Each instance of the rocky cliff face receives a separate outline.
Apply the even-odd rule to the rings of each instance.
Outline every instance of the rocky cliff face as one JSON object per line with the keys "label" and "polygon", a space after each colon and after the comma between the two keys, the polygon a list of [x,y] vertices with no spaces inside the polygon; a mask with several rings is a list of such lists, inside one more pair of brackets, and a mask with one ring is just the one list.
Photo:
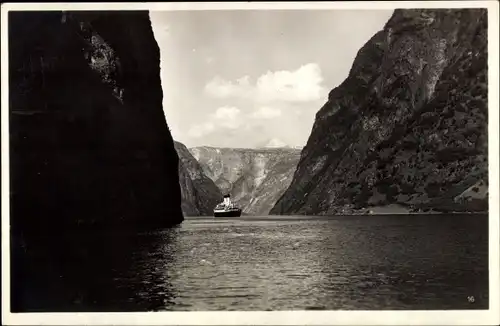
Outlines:
{"label": "rocky cliff face", "polygon": [[328,101],[317,114],[311,135],[303,151],[292,183],[271,211],[275,214],[326,214],[347,213],[371,206],[400,204],[412,209],[433,209],[441,211],[473,211],[488,210],[487,186],[488,178],[487,111],[487,11],[480,9],[447,9],[443,10],[396,10],[382,31],[375,34],[359,51],[347,79],[339,86],[330,92]]}
{"label": "rocky cliff face", "polygon": [[187,216],[209,216],[213,215],[213,210],[216,205],[222,201],[223,196],[220,190],[211,179],[205,175],[202,168],[198,162],[189,151],[183,143],[175,142],[175,147],[179,157],[179,177],[180,181],[183,213]]}
{"label": "rocky cliff face", "polygon": [[213,180],[223,193],[230,193],[233,201],[237,202],[242,208],[244,213],[252,215],[266,215],[291,182],[298,161],[300,157],[300,150],[288,148],[255,149],[216,148],[208,147],[197,147],[189,149],[201,165],[205,174]]}
{"label": "rocky cliff face", "polygon": [[9,16],[10,30],[10,122],[12,223],[20,228],[61,227],[104,225],[142,227],[171,225],[182,221],[177,170],[178,158],[162,110],[162,93],[159,69],[159,49],[155,41],[147,12],[72,12],[11,12]]}
{"label": "rocky cliff face", "polygon": [[[81,281],[75,274],[100,265],[105,259],[98,254],[90,256],[83,245],[74,244],[73,237],[92,238],[108,229],[113,231],[97,246],[104,250],[113,244],[114,236],[124,229],[140,230],[171,226],[183,220],[178,172],[178,158],[162,109],[162,92],[160,80],[159,52],[147,12],[9,12],[9,65],[11,205],[13,289],[13,310],[40,309],[48,301],[43,298],[35,302],[36,292],[51,293],[51,287],[64,281],[64,287],[82,294]],[[33,268],[35,275],[27,275]],[[71,268],[64,261],[71,261]]]}

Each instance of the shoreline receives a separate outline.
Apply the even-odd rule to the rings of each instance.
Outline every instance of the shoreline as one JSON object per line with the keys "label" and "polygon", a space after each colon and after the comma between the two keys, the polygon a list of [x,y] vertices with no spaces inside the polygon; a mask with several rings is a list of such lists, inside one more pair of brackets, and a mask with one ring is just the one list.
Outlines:
{"label": "shoreline", "polygon": [[239,217],[233,217],[225,218],[215,217],[210,215],[200,216],[185,216],[185,220],[206,219],[224,220],[229,219],[242,220],[246,219],[263,218],[269,219],[290,218],[298,219],[303,218],[316,218],[320,219],[324,218],[349,217],[354,216],[352,217],[362,216],[366,217],[373,216],[396,216],[431,215],[448,215],[446,216],[455,215],[459,216],[462,215],[488,215],[490,212],[426,212],[392,213],[389,212],[385,213],[379,213],[381,212],[369,214],[365,213],[336,214],[334,215],[298,215],[294,214],[288,215],[243,215]]}
{"label": "shoreline", "polygon": [[[431,207],[428,211],[412,211],[403,205],[395,204],[385,206],[376,206],[357,209],[346,209],[346,211],[341,213],[331,214],[276,214],[254,215],[249,215],[244,213],[239,217],[234,217],[234,219],[259,218],[265,217],[268,218],[290,217],[297,218],[317,218],[338,217],[361,216],[395,216],[399,215],[403,216],[424,215],[488,215],[490,211],[452,211],[446,212],[433,210]],[[203,215],[201,216],[183,216],[187,219],[217,218],[212,215]]]}

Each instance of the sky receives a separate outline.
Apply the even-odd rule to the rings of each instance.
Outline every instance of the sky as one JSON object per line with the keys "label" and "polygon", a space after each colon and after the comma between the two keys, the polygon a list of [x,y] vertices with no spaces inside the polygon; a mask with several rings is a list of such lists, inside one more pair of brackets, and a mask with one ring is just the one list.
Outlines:
{"label": "sky", "polygon": [[251,148],[269,146],[283,146],[300,147],[305,145],[310,134],[316,113],[326,101],[329,92],[346,78],[358,51],[375,33],[381,30],[392,14],[392,10],[337,10],[232,10],[174,11],[151,11],[150,15],[155,36],[161,52],[161,76],[164,100],[163,105],[166,118],[174,139],[183,143],[188,147],[205,146]]}

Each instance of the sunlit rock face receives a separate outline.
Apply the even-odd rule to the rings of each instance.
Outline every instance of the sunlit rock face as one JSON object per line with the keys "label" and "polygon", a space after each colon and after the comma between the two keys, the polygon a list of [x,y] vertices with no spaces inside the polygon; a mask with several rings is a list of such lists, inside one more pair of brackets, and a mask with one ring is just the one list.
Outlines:
{"label": "sunlit rock face", "polygon": [[487,81],[487,11],[482,9],[444,9],[440,10],[396,10],[383,29],[372,37],[358,52],[347,79],[330,92],[328,102],[318,111],[311,135],[303,151],[291,185],[272,209],[272,214],[326,214],[349,213],[372,206],[399,204],[414,210],[463,211],[485,211],[488,207]]}
{"label": "sunlit rock face", "polygon": [[223,194],[231,194],[232,200],[238,203],[243,208],[243,213],[251,215],[267,215],[275,203],[289,185],[293,177],[300,154],[300,149],[286,148],[273,148],[249,149],[202,147],[194,147],[189,150],[200,164],[205,174],[212,179],[221,190]]}
{"label": "sunlit rock face", "polygon": [[218,203],[222,201],[223,196],[220,190],[210,178],[205,175],[201,166],[188,150],[185,145],[179,142],[175,142],[175,147],[179,156],[179,179],[181,188],[182,208],[184,215],[189,216],[206,216],[213,215],[213,210]]}

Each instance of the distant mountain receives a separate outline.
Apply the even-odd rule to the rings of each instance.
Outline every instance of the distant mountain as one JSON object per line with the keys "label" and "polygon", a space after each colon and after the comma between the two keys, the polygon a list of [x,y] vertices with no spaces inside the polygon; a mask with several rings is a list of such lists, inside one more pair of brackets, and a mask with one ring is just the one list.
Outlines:
{"label": "distant mountain", "polygon": [[189,150],[200,164],[205,174],[214,181],[223,193],[230,193],[234,201],[241,205],[243,212],[252,215],[266,215],[291,182],[300,156],[300,150],[291,148],[277,148],[255,149],[201,147],[200,147],[196,147]]}
{"label": "distant mountain", "polygon": [[272,138],[266,142],[264,146],[262,146],[260,147],[267,148],[287,148],[289,147],[286,143],[281,140],[277,138]]}
{"label": "distant mountain", "polygon": [[218,203],[222,201],[222,193],[212,180],[205,175],[201,166],[188,150],[186,146],[179,142],[174,142],[175,148],[179,157],[179,180],[181,191],[182,204],[181,205],[184,215],[189,216],[211,216],[213,213],[213,209]]}
{"label": "distant mountain", "polygon": [[291,184],[272,210],[272,214],[315,214],[324,215],[349,213],[360,209],[398,204],[411,210],[462,211],[488,211],[488,36],[488,17],[486,9],[397,9],[383,29],[375,34],[359,51],[346,80],[330,92],[328,100],[316,115],[315,122]]}

